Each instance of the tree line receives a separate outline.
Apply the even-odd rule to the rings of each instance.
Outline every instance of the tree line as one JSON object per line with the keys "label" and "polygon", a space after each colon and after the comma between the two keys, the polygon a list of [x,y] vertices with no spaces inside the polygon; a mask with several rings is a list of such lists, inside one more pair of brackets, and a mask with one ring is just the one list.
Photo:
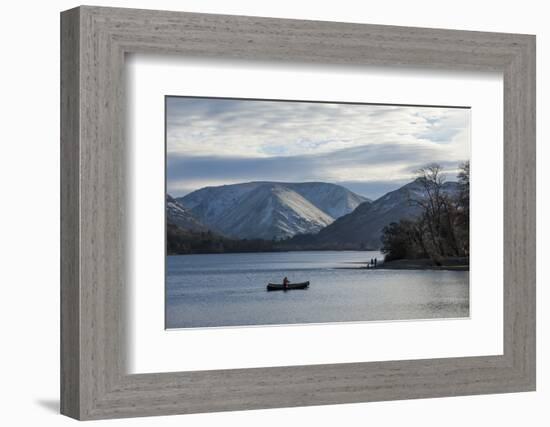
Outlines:
{"label": "tree line", "polygon": [[385,255],[385,260],[430,258],[435,265],[441,265],[447,257],[469,257],[469,192],[470,170],[469,161],[460,165],[460,171],[458,175],[458,190],[454,192],[444,190],[445,178],[441,166],[437,164],[430,165],[420,169],[417,173],[416,182],[420,184],[421,196],[409,196],[409,202],[419,207],[421,212],[419,216],[413,220],[405,219],[390,224],[383,229],[382,238],[382,251]]}
{"label": "tree line", "polygon": [[276,251],[275,242],[261,239],[233,239],[222,236],[211,231],[195,231],[185,230],[169,222],[166,229],[167,239],[167,255],[196,254],[229,253],[244,252],[267,252]]}

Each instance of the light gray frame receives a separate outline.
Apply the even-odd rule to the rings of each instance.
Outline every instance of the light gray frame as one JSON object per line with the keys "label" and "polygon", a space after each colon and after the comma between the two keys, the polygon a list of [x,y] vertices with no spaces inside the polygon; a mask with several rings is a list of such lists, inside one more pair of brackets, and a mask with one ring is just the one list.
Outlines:
{"label": "light gray frame", "polygon": [[[284,407],[535,390],[535,36],[477,32],[172,12],[92,7],[85,6],[63,12],[61,16],[61,256],[61,413],[79,419],[93,419]],[[504,355],[456,358],[129,375],[125,372],[125,283],[126,271],[124,95],[124,57],[128,52],[165,53],[198,57],[237,58],[355,66],[364,64],[429,67],[456,70],[488,70],[504,73]]]}

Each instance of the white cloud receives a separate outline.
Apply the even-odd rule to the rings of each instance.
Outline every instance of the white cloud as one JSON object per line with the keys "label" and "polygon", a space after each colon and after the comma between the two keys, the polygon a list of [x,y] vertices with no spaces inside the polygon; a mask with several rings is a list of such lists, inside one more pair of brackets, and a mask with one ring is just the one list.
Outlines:
{"label": "white cloud", "polygon": [[[188,167],[193,158],[264,159],[275,159],[312,156],[308,164],[317,166],[319,170],[304,173],[336,182],[341,181],[362,181],[388,179],[389,174],[399,181],[422,161],[460,162],[469,158],[469,131],[470,109],[425,107],[265,101],[172,97],[167,99],[167,144],[168,158],[186,159]],[[186,176],[188,182],[204,182],[205,178]],[[226,181],[240,179],[228,170]],[[357,158],[342,156],[354,151],[361,154]],[[338,162],[321,161],[337,154]],[[179,176],[177,171],[171,171],[169,165],[168,178]],[[255,172],[258,180],[263,179],[260,171]],[[209,180],[224,183],[222,177]],[[183,185],[180,177],[178,187]]]}

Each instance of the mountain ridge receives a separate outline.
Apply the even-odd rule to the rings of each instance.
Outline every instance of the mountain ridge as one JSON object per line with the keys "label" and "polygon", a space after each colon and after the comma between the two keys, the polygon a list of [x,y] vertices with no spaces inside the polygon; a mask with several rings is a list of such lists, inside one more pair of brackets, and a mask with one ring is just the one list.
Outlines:
{"label": "mountain ridge", "polygon": [[[421,209],[414,201],[425,197],[421,182],[417,179],[380,197],[369,204],[361,204],[351,213],[339,218],[310,239],[315,244],[329,245],[334,244],[353,244],[372,249],[380,248],[383,228],[393,222],[397,222],[402,219],[414,219],[421,213]],[[443,191],[448,194],[458,192],[458,182],[450,181],[443,184]]]}
{"label": "mountain ridge", "polygon": [[298,234],[316,233],[341,216],[350,213],[361,203],[369,202],[369,199],[352,192],[344,187],[334,184],[319,182],[290,183],[267,181],[256,181],[244,183],[202,188],[175,200],[190,211],[198,220],[214,231],[233,238],[285,239]]}

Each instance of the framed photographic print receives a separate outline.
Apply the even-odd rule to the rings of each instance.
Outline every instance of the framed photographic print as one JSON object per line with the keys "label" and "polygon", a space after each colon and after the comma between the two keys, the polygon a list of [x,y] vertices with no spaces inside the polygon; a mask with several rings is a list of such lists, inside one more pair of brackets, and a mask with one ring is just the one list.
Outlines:
{"label": "framed photographic print", "polygon": [[166,328],[174,328],[407,319],[469,317],[469,108],[379,105],[301,101],[205,98],[166,96],[167,191],[166,228],[167,253],[166,274]]}
{"label": "framed photographic print", "polygon": [[94,7],[84,7],[62,12],[62,220],[62,413],[80,420],[535,390],[535,36]]}

